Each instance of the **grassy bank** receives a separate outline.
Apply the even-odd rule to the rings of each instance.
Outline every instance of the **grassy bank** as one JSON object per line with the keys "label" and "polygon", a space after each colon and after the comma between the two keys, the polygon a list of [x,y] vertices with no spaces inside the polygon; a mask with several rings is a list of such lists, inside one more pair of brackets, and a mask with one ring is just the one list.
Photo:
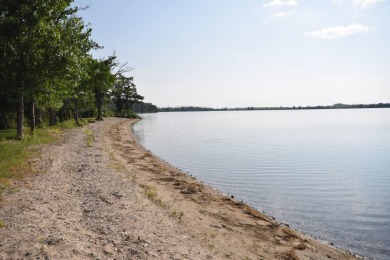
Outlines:
{"label": "grassy bank", "polygon": [[[31,165],[27,163],[29,159],[33,157],[37,150],[36,146],[40,144],[45,144],[56,140],[63,130],[78,127],[73,120],[68,120],[57,125],[38,129],[32,134],[26,126],[25,131],[25,136],[24,140],[19,141],[15,139],[16,135],[16,129],[0,130],[0,196],[9,186],[10,181],[23,178],[25,174],[31,171]],[[85,122],[89,122],[87,118]]]}

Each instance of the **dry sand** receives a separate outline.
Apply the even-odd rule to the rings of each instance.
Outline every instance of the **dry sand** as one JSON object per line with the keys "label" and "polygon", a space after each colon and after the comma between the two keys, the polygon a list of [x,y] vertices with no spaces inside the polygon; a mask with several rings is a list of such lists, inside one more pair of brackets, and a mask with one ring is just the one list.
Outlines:
{"label": "dry sand", "polygon": [[30,161],[32,173],[20,183],[14,183],[19,189],[14,193],[5,195],[0,212],[0,221],[5,225],[0,230],[0,259],[357,259],[351,255],[319,242],[285,226],[244,204],[226,196],[165,163],[140,146],[134,139],[129,126],[133,121],[115,118],[108,118],[103,122],[99,122],[65,132],[57,143],[41,146],[38,156]]}

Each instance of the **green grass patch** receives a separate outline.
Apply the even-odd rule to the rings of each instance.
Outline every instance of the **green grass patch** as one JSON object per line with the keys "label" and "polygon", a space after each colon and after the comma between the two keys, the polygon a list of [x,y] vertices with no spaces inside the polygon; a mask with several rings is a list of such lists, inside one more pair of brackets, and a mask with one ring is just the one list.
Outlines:
{"label": "green grass patch", "polygon": [[16,134],[16,130],[14,129],[7,129],[5,130],[1,130],[0,133],[0,141],[9,140],[15,139]]}
{"label": "green grass patch", "polygon": [[[68,120],[57,124],[56,126],[51,126],[47,128],[54,128],[69,129],[73,128],[78,127],[75,121],[75,120],[71,119],[73,120]],[[82,125],[82,122],[81,123]]]}
{"label": "green grass patch", "polygon": [[16,140],[16,129],[0,130],[0,194],[9,187],[8,182],[13,179],[19,179],[23,178],[25,174],[31,170],[31,166],[27,162],[34,154],[36,152],[35,145],[44,144],[54,141],[58,138],[61,132],[66,129],[77,127],[77,126],[72,119],[54,126],[36,129],[32,134],[26,126],[25,131],[25,138],[22,140]]}
{"label": "green grass patch", "polygon": [[[23,170],[26,159],[31,156],[34,151],[30,148],[34,145],[48,143],[55,140],[55,136],[57,132],[52,129],[37,129],[34,133],[25,135],[24,140],[19,141],[9,138],[4,141],[0,141],[0,179],[9,178],[17,178],[21,177],[21,171]],[[16,129],[12,134],[12,131],[6,130],[6,131],[11,133],[14,138],[16,135]],[[3,131],[0,131],[1,136],[3,136]]]}
{"label": "green grass patch", "polygon": [[[69,129],[73,128],[78,127],[74,119],[70,119],[72,120],[69,120],[59,123],[55,126],[52,127],[56,128]],[[93,117],[89,118],[87,118],[79,119],[79,123],[82,125],[87,125],[90,120],[94,121],[96,119]]]}

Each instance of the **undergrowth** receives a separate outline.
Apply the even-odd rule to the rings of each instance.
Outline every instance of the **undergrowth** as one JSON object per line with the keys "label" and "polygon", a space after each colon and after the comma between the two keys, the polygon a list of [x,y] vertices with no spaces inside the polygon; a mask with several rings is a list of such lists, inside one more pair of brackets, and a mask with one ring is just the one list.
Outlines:
{"label": "undergrowth", "polygon": [[8,184],[12,179],[22,179],[29,170],[29,166],[28,161],[36,152],[35,146],[41,144],[46,144],[55,141],[63,130],[77,127],[76,123],[72,119],[64,122],[60,123],[55,126],[50,126],[36,129],[33,133],[30,132],[28,127],[25,127],[24,140],[16,140],[16,129],[12,129],[0,130],[0,194],[8,188]]}

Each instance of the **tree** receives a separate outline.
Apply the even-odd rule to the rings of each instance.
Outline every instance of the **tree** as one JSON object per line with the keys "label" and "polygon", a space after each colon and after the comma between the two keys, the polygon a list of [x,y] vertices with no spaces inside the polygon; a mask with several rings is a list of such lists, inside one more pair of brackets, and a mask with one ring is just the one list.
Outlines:
{"label": "tree", "polygon": [[116,108],[116,112],[121,113],[124,108],[126,113],[129,113],[130,109],[132,110],[133,105],[138,102],[144,99],[144,97],[138,94],[137,91],[136,86],[134,83],[133,77],[127,77],[121,74],[122,75],[119,75],[116,81],[112,90],[111,94],[114,100]]}
{"label": "tree", "polygon": [[104,60],[92,60],[90,64],[90,81],[89,83],[92,87],[93,92],[95,97],[95,101],[97,109],[97,116],[96,120],[103,121],[103,106],[105,101],[108,96],[109,91],[115,81],[115,75],[111,73],[112,62],[116,59],[116,56],[111,56]]}
{"label": "tree", "polygon": [[103,121],[103,106],[104,104],[110,96],[111,90],[113,88],[116,81],[122,74],[129,71],[131,69],[126,67],[127,63],[122,64],[118,61],[115,53],[107,58],[105,58],[98,60],[92,60],[90,64],[90,84],[92,87],[95,97],[95,101],[97,109],[97,116],[96,120]]}
{"label": "tree", "polygon": [[[9,95],[15,95],[18,101],[17,118],[17,135],[18,139],[23,139],[24,104],[25,100],[29,100],[32,105],[30,111],[32,111],[31,122],[34,124],[34,108],[36,100],[49,101],[57,105],[60,99],[69,94],[71,89],[77,84],[77,75],[82,63],[88,52],[95,44],[89,39],[91,30],[84,26],[81,18],[75,16],[78,8],[69,6],[74,0],[0,0],[0,48],[1,88]],[[34,130],[35,124],[30,129]]]}

